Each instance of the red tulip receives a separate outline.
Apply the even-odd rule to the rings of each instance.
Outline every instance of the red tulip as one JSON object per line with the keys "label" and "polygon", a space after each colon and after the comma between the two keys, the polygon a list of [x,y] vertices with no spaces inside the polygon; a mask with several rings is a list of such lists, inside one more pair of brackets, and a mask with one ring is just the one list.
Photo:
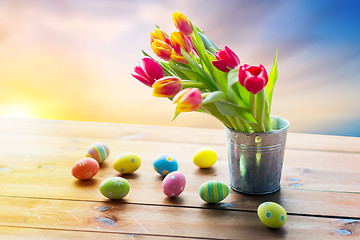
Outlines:
{"label": "red tulip", "polygon": [[220,49],[219,51],[215,53],[216,60],[212,62],[215,67],[224,72],[228,72],[236,67],[240,65],[240,61],[238,57],[231,49],[226,46],[225,45],[225,49],[223,50]]}
{"label": "red tulip", "polygon": [[176,95],[177,93],[181,91],[182,87],[182,82],[178,78],[169,76],[170,77],[164,77],[155,82],[152,86],[153,90],[153,96],[158,97],[172,97]]}
{"label": "red tulip", "polygon": [[164,72],[160,65],[155,61],[148,57],[144,57],[134,68],[134,73],[130,74],[144,84],[150,87],[154,84],[156,80],[164,77]]}
{"label": "red tulip", "polygon": [[190,36],[193,32],[193,31],[190,20],[183,14],[181,12],[177,11],[178,12],[173,13],[173,20],[177,29],[183,34],[186,36]]}
{"label": "red tulip", "polygon": [[238,74],[240,84],[245,87],[248,91],[254,94],[255,94],[262,90],[266,85],[268,81],[268,76],[266,70],[263,65],[255,66],[249,66],[247,63],[239,68],[239,76]]}
{"label": "red tulip", "polygon": [[173,100],[173,103],[177,103],[176,111],[177,113],[184,112],[195,111],[199,109],[201,105],[202,101],[202,98],[200,90],[196,88],[186,88],[181,91],[176,95],[175,96]]}

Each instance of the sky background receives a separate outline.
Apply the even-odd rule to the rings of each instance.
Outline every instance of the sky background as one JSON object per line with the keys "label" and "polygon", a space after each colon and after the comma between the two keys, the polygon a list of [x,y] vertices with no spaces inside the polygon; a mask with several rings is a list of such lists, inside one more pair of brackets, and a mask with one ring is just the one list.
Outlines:
{"label": "sky background", "polygon": [[153,55],[149,44],[150,38],[149,32],[154,31],[155,23],[169,34],[176,30],[172,21],[172,13],[179,9],[219,47],[229,46],[240,58],[242,64],[263,65],[270,71],[276,50],[279,49],[278,62],[279,78],[276,85],[273,97],[272,114],[288,118],[292,124],[289,131],[296,132],[360,136],[360,1],[320,0],[277,0],[273,1],[257,0],[224,0],[220,1],[204,0],[143,1],[95,0],[0,0],[0,116],[104,122],[213,128],[223,128],[220,122],[207,115],[199,113],[183,113],[171,123],[175,107],[169,100],[151,96],[152,90],[130,76],[134,66],[142,57],[141,49]]}

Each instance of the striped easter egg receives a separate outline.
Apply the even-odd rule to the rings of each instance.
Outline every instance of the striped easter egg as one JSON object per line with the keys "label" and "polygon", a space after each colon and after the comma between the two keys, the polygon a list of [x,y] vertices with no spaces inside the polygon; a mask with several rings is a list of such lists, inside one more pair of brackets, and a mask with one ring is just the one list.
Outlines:
{"label": "striped easter egg", "polygon": [[199,193],[201,198],[206,202],[209,203],[217,203],[223,200],[227,197],[229,193],[229,189],[227,185],[221,182],[217,181],[208,181],[201,185]]}
{"label": "striped easter egg", "polygon": [[101,163],[105,161],[109,155],[110,151],[108,145],[104,143],[100,142],[96,142],[89,147],[86,154],[86,157],[90,157]]}

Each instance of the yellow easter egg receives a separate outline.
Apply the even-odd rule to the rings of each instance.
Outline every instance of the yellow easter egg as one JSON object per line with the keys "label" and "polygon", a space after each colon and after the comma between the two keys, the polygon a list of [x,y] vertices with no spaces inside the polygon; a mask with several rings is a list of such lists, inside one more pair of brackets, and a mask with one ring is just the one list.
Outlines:
{"label": "yellow easter egg", "polygon": [[217,160],[217,156],[216,152],[212,149],[207,147],[199,149],[194,153],[193,158],[193,160],[194,164],[200,168],[209,168],[214,165]]}
{"label": "yellow easter egg", "polygon": [[117,157],[114,162],[113,164],[113,168],[117,171],[123,174],[128,174],[132,173],[137,170],[140,166],[141,165],[141,161],[138,155],[134,153],[130,152],[126,153],[124,153]]}
{"label": "yellow easter egg", "polygon": [[284,208],[280,205],[276,203],[272,202],[264,202],[258,207],[257,212],[260,219],[262,223],[271,228],[279,228],[284,225],[287,220],[287,214]]}

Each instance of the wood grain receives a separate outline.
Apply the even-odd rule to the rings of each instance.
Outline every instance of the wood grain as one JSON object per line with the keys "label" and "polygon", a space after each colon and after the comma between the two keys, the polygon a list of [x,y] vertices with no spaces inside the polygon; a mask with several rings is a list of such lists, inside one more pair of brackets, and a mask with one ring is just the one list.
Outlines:
{"label": "wood grain", "polygon": [[41,239],[62,240],[67,239],[71,240],[88,239],[124,240],[132,239],[147,240],[153,240],[157,239],[161,240],[178,239],[188,239],[190,238],[172,237],[168,237],[157,235],[144,235],[136,234],[118,233],[114,233],[95,231],[71,230],[65,230],[45,228],[24,227],[4,226],[0,226],[0,233],[1,239],[12,240],[37,240]]}

